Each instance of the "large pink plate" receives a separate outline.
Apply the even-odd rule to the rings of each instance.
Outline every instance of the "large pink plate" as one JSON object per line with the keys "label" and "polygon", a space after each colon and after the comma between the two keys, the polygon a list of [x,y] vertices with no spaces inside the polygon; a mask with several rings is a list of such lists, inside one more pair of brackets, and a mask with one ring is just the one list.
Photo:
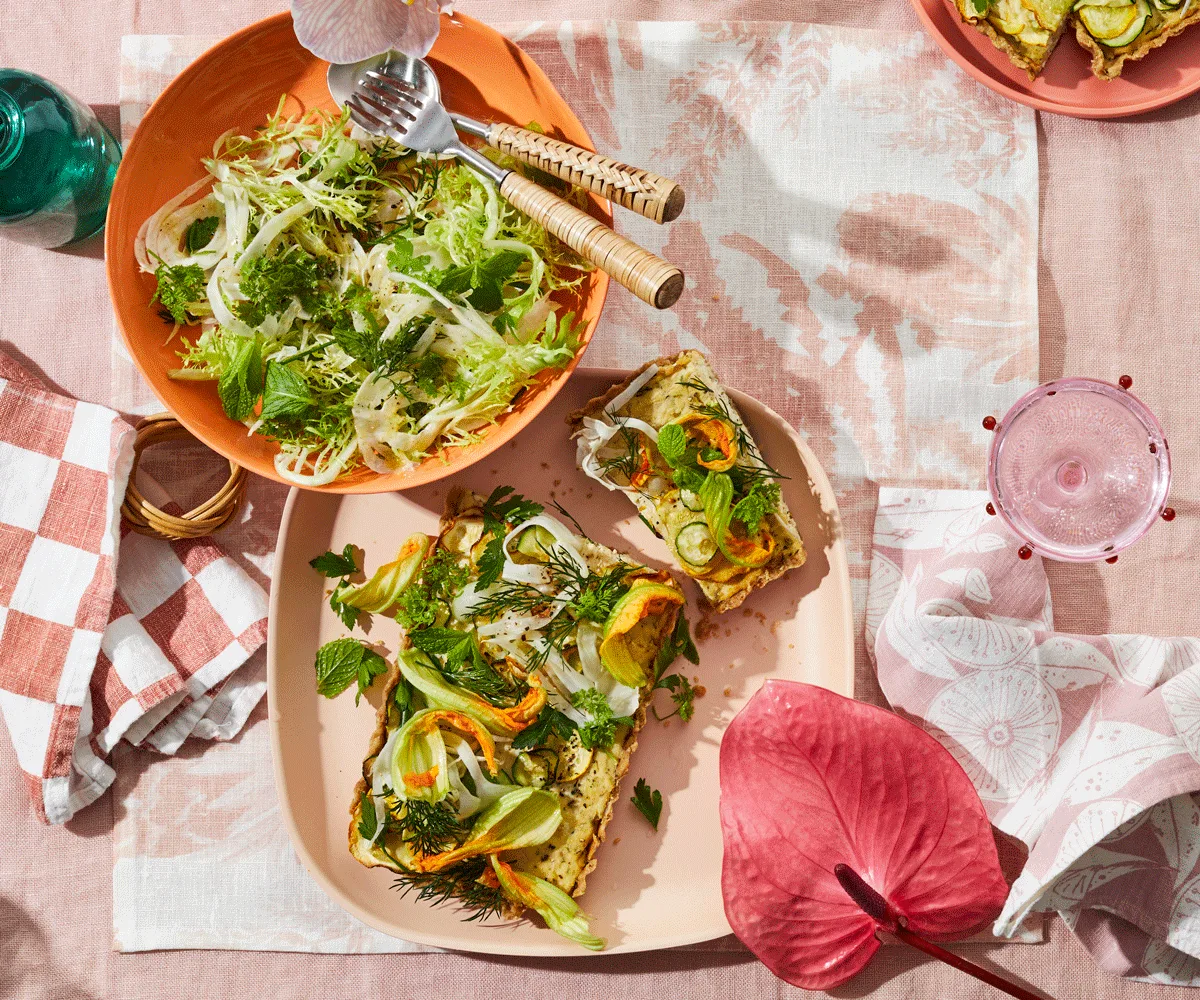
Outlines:
{"label": "large pink plate", "polygon": [[1109,82],[1098,79],[1090,71],[1090,55],[1076,42],[1071,28],[1062,38],[1041,75],[1033,82],[980,32],[963,22],[952,0],[911,0],[916,13],[947,55],[980,82],[1001,95],[1040,110],[1083,118],[1115,118],[1147,112],[1169,105],[1200,90],[1200,29],[1174,37],[1139,61],[1126,63],[1122,76]]}
{"label": "large pink plate", "polygon": [[[548,407],[510,444],[453,478],[400,493],[344,496],[292,490],[285,510],[273,577],[268,654],[270,725],[278,795],[295,850],[314,879],[347,911],[386,934],[431,945],[492,954],[586,957],[590,954],[531,921],[464,923],[452,907],[433,908],[391,891],[391,873],[361,867],[347,852],[348,807],[373,725],[380,692],[372,689],[357,707],[349,692],[331,701],[315,694],[314,655],[321,644],[346,633],[324,601],[325,583],[306,563],[318,553],[353,542],[363,547],[370,567],[392,556],[410,532],[434,532],[447,490],[453,482],[485,493],[504,483],[541,502],[557,497],[595,540],[622,549],[649,565],[666,565],[667,550],[639,520],[624,495],[608,492],[578,472],[563,417],[628,373],[581,368]],[[728,721],[769,676],[812,682],[851,696],[854,646],[849,578],[835,498],[826,475],[805,443],[777,414],[743,394],[732,394],[769,460],[788,476],[783,490],[809,550],[808,564],[751,596],[743,608],[714,618],[702,630],[700,667],[680,664],[707,689],[690,723],[648,721],[582,903],[612,953],[640,951],[698,943],[728,934],[720,886],[722,843],[718,812],[718,747]],[[657,834],[627,801],[639,776],[661,791],[666,802]],[[370,638],[395,651],[399,635],[396,624],[377,615]],[[688,580],[690,618],[696,626],[696,590]]]}

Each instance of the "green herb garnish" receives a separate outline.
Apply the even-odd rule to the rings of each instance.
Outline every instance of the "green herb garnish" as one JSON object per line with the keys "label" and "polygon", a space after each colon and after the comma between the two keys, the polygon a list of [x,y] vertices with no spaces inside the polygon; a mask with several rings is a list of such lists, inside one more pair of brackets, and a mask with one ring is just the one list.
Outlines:
{"label": "green herb garnish", "polygon": [[263,390],[263,366],[260,346],[257,337],[241,338],[231,359],[218,380],[218,394],[225,412],[232,419],[245,420],[253,414],[257,401]]}
{"label": "green herb garnish", "polygon": [[186,250],[189,255],[194,255],[210,243],[219,225],[220,219],[215,216],[203,217],[193,221],[185,231],[184,242]]}
{"label": "green herb garnish", "polygon": [[491,537],[478,563],[478,578],[475,585],[478,590],[483,590],[498,580],[503,570],[504,560],[503,541],[510,523],[520,523],[544,512],[543,506],[516,493],[512,486],[498,486],[492,492],[483,505],[484,534]]}
{"label": "green herb garnish", "polygon": [[155,255],[160,264],[154,273],[158,283],[150,304],[160,303],[163,308],[163,317],[183,326],[195,321],[195,315],[189,311],[188,306],[207,300],[206,285],[203,269],[198,265],[168,265]]}
{"label": "green herb garnish", "polygon": [[387,663],[380,655],[356,639],[342,638],[325,644],[318,651],[315,663],[318,693],[328,698],[335,697],[347,689],[351,683],[357,680],[356,704],[376,676],[386,673]]}
{"label": "green herb garnish", "polygon": [[532,725],[524,729],[512,739],[511,747],[515,750],[530,749],[546,745],[551,735],[555,735],[564,740],[568,740],[577,727],[571,719],[547,704]]}
{"label": "green herb garnish", "polygon": [[354,548],[353,544],[347,544],[340,555],[331,551],[327,551],[311,560],[308,564],[326,578],[333,578],[351,575],[359,570],[354,555]]}
{"label": "green herb garnish", "polygon": [[579,739],[582,746],[591,749],[609,749],[615,740],[615,730],[618,725],[632,725],[633,721],[630,717],[619,717],[615,715],[602,694],[595,688],[587,688],[576,692],[572,697],[573,706],[587,713],[590,717],[589,721],[578,728]]}
{"label": "green herb garnish", "polygon": [[661,793],[657,790],[652,790],[643,777],[639,778],[630,801],[646,819],[657,832],[663,804]]}

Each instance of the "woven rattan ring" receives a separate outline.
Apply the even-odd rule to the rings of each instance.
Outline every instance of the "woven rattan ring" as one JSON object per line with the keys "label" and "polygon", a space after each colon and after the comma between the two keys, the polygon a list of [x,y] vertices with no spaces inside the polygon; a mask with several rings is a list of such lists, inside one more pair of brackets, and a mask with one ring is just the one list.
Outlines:
{"label": "woven rattan ring", "polygon": [[168,513],[153,505],[142,496],[136,485],[136,475],[142,452],[145,448],[155,444],[193,437],[170,413],[160,413],[143,418],[138,424],[134,448],[134,459],[121,512],[133,531],[153,537],[170,540],[195,538],[209,535],[226,525],[239,510],[245,491],[247,475],[244,469],[230,460],[230,477],[215,495],[190,511],[179,515]]}

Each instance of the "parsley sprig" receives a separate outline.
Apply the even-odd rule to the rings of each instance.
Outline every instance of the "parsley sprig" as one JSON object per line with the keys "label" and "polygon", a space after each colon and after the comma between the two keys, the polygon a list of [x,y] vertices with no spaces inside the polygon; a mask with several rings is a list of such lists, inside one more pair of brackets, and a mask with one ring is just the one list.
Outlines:
{"label": "parsley sprig", "polygon": [[646,819],[657,832],[663,802],[661,793],[657,790],[653,790],[643,778],[639,778],[630,801]]}
{"label": "parsley sprig", "polygon": [[503,570],[504,560],[503,542],[509,525],[519,523],[541,514],[544,510],[543,506],[520,495],[510,486],[497,486],[482,505],[482,512],[485,535],[490,535],[490,539],[478,563],[478,578],[475,585],[479,591],[485,589],[498,580]]}
{"label": "parsley sprig", "polygon": [[586,688],[576,692],[572,697],[572,705],[589,715],[589,720],[578,728],[579,739],[582,746],[589,749],[608,749],[614,744],[617,726],[633,725],[633,719],[625,716],[616,716],[601,692],[595,688]]}
{"label": "parsley sprig", "polygon": [[192,305],[206,300],[206,285],[203,269],[198,265],[168,265],[157,254],[152,254],[159,263],[154,273],[158,284],[150,301],[161,305],[163,318],[184,326],[194,322],[200,318],[188,308]]}

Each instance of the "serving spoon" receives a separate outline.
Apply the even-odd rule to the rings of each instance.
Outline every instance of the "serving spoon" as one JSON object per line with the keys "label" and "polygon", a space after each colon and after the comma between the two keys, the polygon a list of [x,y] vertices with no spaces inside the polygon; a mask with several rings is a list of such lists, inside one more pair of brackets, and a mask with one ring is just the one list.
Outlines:
{"label": "serving spoon", "polygon": [[[586,189],[658,223],[670,222],[679,216],[684,206],[685,192],[679,184],[670,179],[534,131],[503,123],[485,123],[447,109],[453,123],[459,131],[481,138],[490,146],[572,184]],[[339,106],[347,103],[368,70],[380,72],[411,98],[427,97],[441,102],[440,87],[435,71],[424,60],[393,51],[357,63],[330,65],[327,77],[330,92]]]}
{"label": "serving spoon", "polygon": [[[678,268],[610,229],[598,220],[514,171],[500,166],[460,141],[449,113],[431,93],[429,79],[437,81],[431,69],[402,64],[410,74],[403,92],[388,76],[361,63],[347,72],[354,82],[345,100],[355,121],[371,133],[389,136],[409,148],[430,153],[449,153],[494,183],[504,198],[646,302],[658,308],[668,308],[677,301],[684,287],[684,275]],[[344,78],[330,81],[331,94],[338,100]],[[389,54],[384,54],[379,65],[387,70]]]}

